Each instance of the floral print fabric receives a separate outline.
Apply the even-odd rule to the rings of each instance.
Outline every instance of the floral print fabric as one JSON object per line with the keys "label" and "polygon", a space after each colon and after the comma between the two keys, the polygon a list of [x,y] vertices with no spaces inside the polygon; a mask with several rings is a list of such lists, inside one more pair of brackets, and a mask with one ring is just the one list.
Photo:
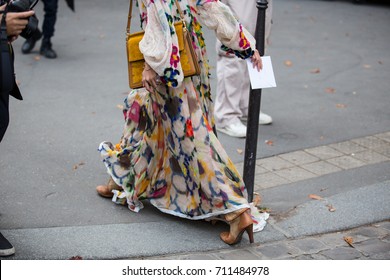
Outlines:
{"label": "floral print fabric", "polygon": [[149,65],[158,73],[163,84],[158,86],[155,93],[149,93],[144,89],[132,90],[126,99],[124,111],[125,125],[120,143],[116,145],[106,141],[100,144],[99,149],[108,172],[117,184],[123,187],[125,194],[115,194],[114,200],[125,196],[130,210],[137,212],[143,207],[140,200],[147,199],[161,211],[174,215],[191,219],[205,219],[234,211],[241,208],[249,208],[246,190],[241,177],[212,130],[214,125],[210,90],[208,61],[200,21],[213,30],[221,41],[225,50],[244,58],[252,55],[255,42],[253,38],[235,19],[228,8],[217,0],[183,0],[179,2],[184,13],[187,27],[191,33],[202,71],[200,76],[184,78],[181,69],[177,38],[173,26],[180,18],[174,0],[137,0],[145,35],[140,44],[140,49]]}

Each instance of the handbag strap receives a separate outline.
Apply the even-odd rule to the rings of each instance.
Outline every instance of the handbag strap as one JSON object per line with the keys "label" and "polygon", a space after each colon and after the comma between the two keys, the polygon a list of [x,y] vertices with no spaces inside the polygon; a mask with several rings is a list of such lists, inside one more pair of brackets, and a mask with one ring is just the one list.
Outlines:
{"label": "handbag strap", "polygon": [[135,0],[130,0],[129,10],[128,15],[127,26],[126,30],[127,34],[130,34],[130,28],[132,13],[133,1]]}
{"label": "handbag strap", "polygon": [[[130,34],[130,28],[132,15],[133,1],[135,0],[130,0],[128,16],[126,32],[128,33],[126,34]],[[178,2],[178,0],[175,0],[175,3],[180,15],[181,20],[183,24],[183,27],[186,31],[186,26],[183,12]]]}

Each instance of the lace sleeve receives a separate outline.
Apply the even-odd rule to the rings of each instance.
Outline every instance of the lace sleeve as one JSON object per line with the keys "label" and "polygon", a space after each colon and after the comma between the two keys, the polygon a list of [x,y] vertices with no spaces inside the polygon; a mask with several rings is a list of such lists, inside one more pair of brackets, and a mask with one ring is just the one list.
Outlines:
{"label": "lace sleeve", "polygon": [[200,20],[202,24],[215,31],[217,37],[222,43],[221,49],[228,53],[233,53],[237,56],[244,59],[252,56],[255,48],[256,42],[252,35],[242,26],[234,16],[230,8],[218,0],[190,0],[195,5],[200,16]]}
{"label": "lace sleeve", "polygon": [[140,9],[142,25],[145,32],[144,36],[139,45],[141,51],[145,60],[150,66],[166,83],[169,87],[177,87],[182,82],[184,77],[181,65],[176,58],[178,51],[178,41],[173,24],[172,16],[170,14],[170,7],[163,1],[143,0],[139,0],[145,9]]}

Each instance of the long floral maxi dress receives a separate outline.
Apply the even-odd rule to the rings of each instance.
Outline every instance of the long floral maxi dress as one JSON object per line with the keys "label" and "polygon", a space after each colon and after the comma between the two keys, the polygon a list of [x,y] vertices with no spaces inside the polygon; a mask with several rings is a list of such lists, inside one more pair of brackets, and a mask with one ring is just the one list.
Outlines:
{"label": "long floral maxi dress", "polygon": [[[214,124],[209,79],[209,66],[200,22],[212,29],[223,44],[223,50],[234,53],[243,59],[253,55],[255,40],[237,21],[227,7],[217,0],[179,0],[201,66],[201,75],[184,78],[180,62],[177,37],[173,25],[181,19],[174,0],[138,0],[138,6],[145,35],[140,44],[140,49],[146,61],[157,73],[163,83],[158,87],[156,92],[152,94],[143,89],[132,90],[125,100],[124,116],[125,120],[124,130],[120,143],[116,145],[106,142],[100,143],[99,150],[109,173],[115,182],[123,188],[123,194],[130,210],[137,212],[143,208],[141,200],[147,199],[162,212],[189,219],[207,219],[243,208],[249,207],[246,190],[242,178],[214,133],[212,128]],[[113,199],[118,201],[121,194],[117,192]]]}

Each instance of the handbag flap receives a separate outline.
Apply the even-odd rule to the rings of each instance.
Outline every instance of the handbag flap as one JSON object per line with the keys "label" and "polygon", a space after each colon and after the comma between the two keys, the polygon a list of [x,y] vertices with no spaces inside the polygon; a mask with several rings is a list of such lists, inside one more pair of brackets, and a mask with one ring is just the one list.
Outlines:
{"label": "handbag flap", "polygon": [[128,61],[131,62],[142,60],[144,59],[143,55],[140,50],[139,48],[139,44],[142,39],[144,35],[144,31],[140,31],[132,34],[128,34],[127,37],[127,45]]}
{"label": "handbag flap", "polygon": [[184,33],[183,26],[182,22],[178,22],[176,23],[175,24],[175,30],[177,35],[179,48],[179,51],[183,51],[184,47]]}
{"label": "handbag flap", "polygon": [[[127,45],[128,61],[131,62],[139,61],[144,59],[143,55],[140,50],[139,48],[139,44],[142,39],[144,35],[144,31],[140,31],[135,33],[127,35]],[[182,22],[178,22],[174,24],[178,40],[179,50],[179,51],[183,51],[184,49],[184,33],[183,26]]]}

